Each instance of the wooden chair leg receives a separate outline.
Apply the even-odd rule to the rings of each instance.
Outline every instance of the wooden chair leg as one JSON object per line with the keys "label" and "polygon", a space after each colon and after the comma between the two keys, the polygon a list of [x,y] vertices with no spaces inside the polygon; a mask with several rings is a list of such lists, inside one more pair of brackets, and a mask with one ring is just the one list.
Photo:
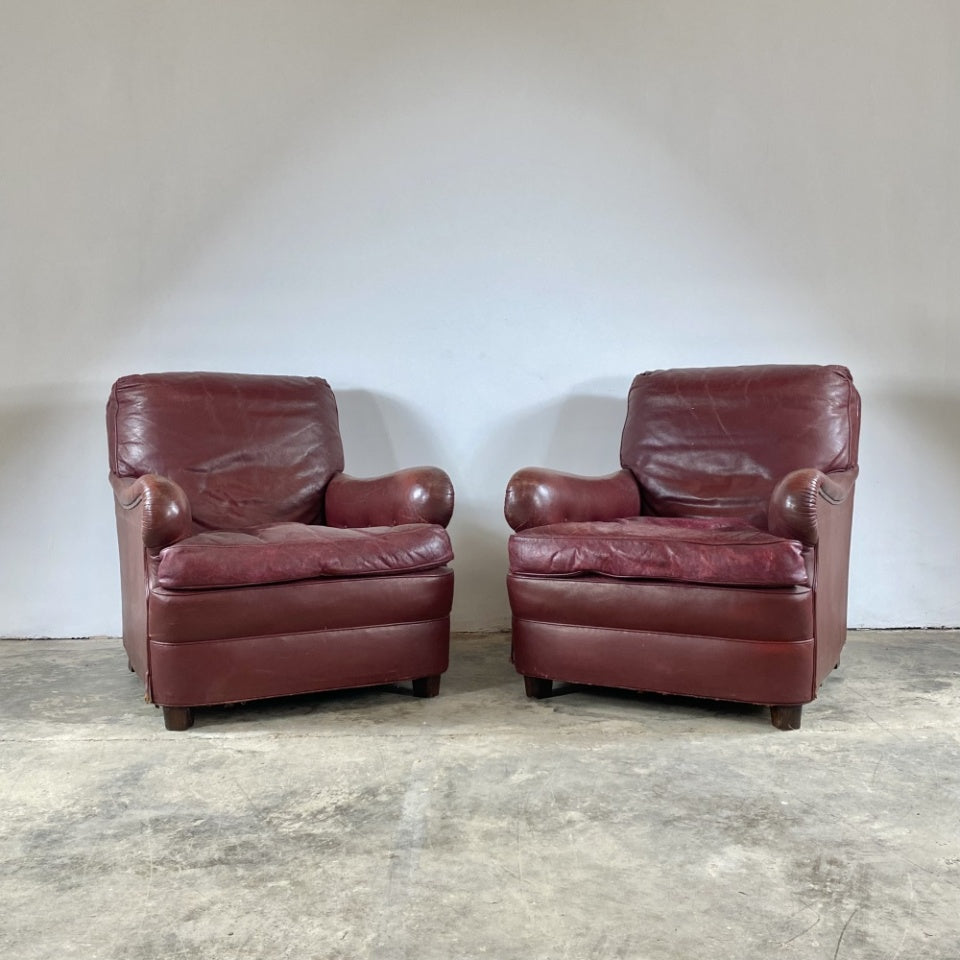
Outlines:
{"label": "wooden chair leg", "polygon": [[194,719],[192,709],[188,707],[181,707],[163,706],[162,708],[165,728],[170,731],[184,731],[192,727]]}
{"label": "wooden chair leg", "polygon": [[802,705],[797,706],[771,706],[771,720],[774,727],[781,730],[798,730],[801,726]]}
{"label": "wooden chair leg", "polygon": [[440,687],[441,675],[432,675],[413,679],[413,692],[415,696],[423,698],[430,698],[438,696]]}
{"label": "wooden chair leg", "polygon": [[524,676],[524,683],[526,696],[531,698],[540,699],[545,698],[550,696],[552,692],[553,681],[549,679],[529,676]]}

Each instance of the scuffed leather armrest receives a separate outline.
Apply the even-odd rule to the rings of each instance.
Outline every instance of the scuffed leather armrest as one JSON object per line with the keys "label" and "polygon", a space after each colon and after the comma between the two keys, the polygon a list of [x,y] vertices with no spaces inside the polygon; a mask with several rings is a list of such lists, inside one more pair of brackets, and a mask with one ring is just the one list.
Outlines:
{"label": "scuffed leather armrest", "polygon": [[508,483],[505,497],[504,514],[508,524],[516,531],[560,522],[575,521],[608,520],[639,515],[641,510],[639,486],[631,472],[625,469],[609,475],[598,477],[581,476],[537,467],[527,467],[516,472]]}
{"label": "scuffed leather armrest", "polygon": [[451,518],[454,506],[454,490],[449,476],[437,467],[419,466],[372,478],[358,478],[342,473],[337,473],[328,484],[325,496],[325,523],[331,527],[350,528],[378,526],[392,526],[410,523],[428,523],[446,526]]}
{"label": "scuffed leather armrest", "polygon": [[110,474],[110,480],[118,507],[139,516],[140,530],[144,544],[152,554],[190,535],[192,531],[192,515],[188,499],[182,488],[172,480],[155,474],[148,474],[135,478],[125,478]]}
{"label": "scuffed leather armrest", "polygon": [[768,523],[770,532],[781,537],[798,540],[810,547],[819,543],[820,533],[818,519],[821,511],[842,504],[852,492],[858,472],[857,468],[835,473],[827,474],[813,468],[805,468],[788,473],[776,486],[770,497]]}

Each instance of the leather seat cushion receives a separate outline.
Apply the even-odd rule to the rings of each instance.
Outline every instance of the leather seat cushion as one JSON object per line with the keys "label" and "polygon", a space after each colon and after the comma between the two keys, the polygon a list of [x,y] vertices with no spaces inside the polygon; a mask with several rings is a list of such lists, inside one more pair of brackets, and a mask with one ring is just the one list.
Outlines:
{"label": "leather seat cushion", "polygon": [[630,579],[651,579],[740,586],[779,586],[806,585],[808,580],[802,545],[797,541],[782,539],[739,520],[691,518],[639,517],[609,521],[569,522],[533,528],[512,535],[509,546],[511,573],[544,577],[567,576],[590,573]]}
{"label": "leather seat cushion", "polygon": [[454,558],[449,538],[442,526],[430,524],[414,524],[356,529],[336,528],[290,522],[273,524],[236,531],[205,532],[188,538],[161,550],[157,571],[158,585],[168,589],[204,589],[277,583],[325,577],[362,577],[430,569],[444,565]]}

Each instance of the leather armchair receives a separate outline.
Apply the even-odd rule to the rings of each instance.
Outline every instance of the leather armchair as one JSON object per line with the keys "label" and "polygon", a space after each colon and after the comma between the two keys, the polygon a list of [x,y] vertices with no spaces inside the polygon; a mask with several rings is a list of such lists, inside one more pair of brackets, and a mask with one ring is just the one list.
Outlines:
{"label": "leather armchair", "polygon": [[166,729],[188,729],[195,707],[410,680],[416,696],[435,696],[448,662],[450,612],[453,594],[452,549],[445,528],[452,514],[454,495],[448,475],[434,467],[419,467],[365,480],[345,475],[336,404],[330,385],[323,379],[203,373],[167,373],[123,377],[114,384],[107,406],[109,457],[119,542],[124,645],[130,667],[144,683],[146,700],[162,707]]}
{"label": "leather armchair", "polygon": [[512,658],[530,697],[546,697],[556,681],[768,705],[774,727],[799,729],[804,704],[813,700],[826,676],[837,664],[845,641],[850,540],[860,421],[860,398],[844,366],[768,366],[655,371],[636,376],[631,387],[620,451],[621,471],[605,477],[578,477],[541,468],[526,468],[513,475],[506,490],[505,515],[510,527],[508,591],[513,616]]}

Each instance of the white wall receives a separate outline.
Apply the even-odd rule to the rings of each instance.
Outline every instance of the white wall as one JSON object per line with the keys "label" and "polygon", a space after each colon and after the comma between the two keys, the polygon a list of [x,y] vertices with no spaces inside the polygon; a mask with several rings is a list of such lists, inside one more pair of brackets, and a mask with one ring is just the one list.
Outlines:
{"label": "white wall", "polygon": [[950,0],[811,0],[807,2],[659,0],[316,2],[285,0],[5,0],[0,9],[0,310],[5,332],[0,370],[0,634],[73,635],[119,632],[119,591],[102,413],[109,385],[118,374],[168,368],[323,374],[339,393],[349,472],[378,473],[423,461],[443,465],[456,484],[457,628],[505,626],[503,486],[514,469],[531,462],[590,473],[615,469],[627,386],[634,372],[657,367],[762,362],[841,362],[851,366],[865,401],[849,619],[854,626],[959,625],[955,546],[960,539],[960,392],[956,376],[960,335],[960,5]]}

